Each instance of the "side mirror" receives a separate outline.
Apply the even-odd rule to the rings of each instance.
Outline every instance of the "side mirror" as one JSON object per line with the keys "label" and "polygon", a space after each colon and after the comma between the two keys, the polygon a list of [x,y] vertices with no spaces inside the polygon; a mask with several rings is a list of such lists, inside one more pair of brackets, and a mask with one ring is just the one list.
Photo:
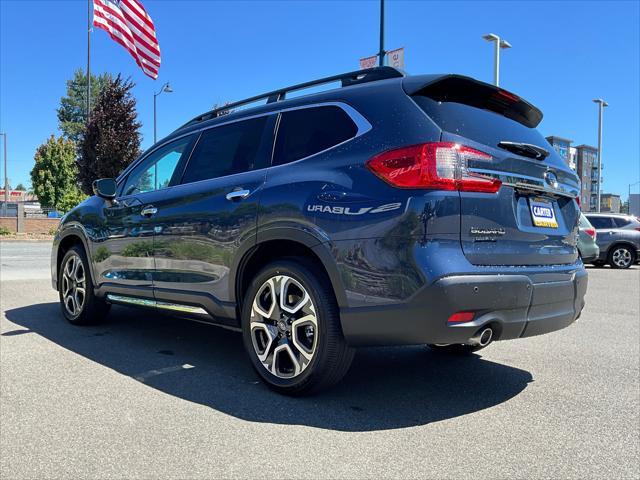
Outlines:
{"label": "side mirror", "polygon": [[111,178],[104,178],[93,181],[92,187],[94,194],[102,198],[109,200],[113,200],[116,195],[117,185],[115,180]]}

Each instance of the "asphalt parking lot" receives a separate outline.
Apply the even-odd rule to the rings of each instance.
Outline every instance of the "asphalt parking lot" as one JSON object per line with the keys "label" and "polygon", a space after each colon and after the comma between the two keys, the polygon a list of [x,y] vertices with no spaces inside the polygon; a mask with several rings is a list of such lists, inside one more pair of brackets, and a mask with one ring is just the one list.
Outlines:
{"label": "asphalt parking lot", "polygon": [[2,316],[0,326],[0,478],[267,478],[638,478],[640,474],[640,267],[624,271],[589,268],[588,304],[580,320],[569,328],[550,335],[495,344],[477,355],[466,358],[441,357],[422,347],[366,349],[359,351],[349,374],[337,388],[314,398],[292,399],[273,394],[259,382],[244,355],[240,334],[155,313],[114,307],[107,324],[93,327],[73,327],[63,320],[48,276],[49,244],[5,242],[0,245]]}

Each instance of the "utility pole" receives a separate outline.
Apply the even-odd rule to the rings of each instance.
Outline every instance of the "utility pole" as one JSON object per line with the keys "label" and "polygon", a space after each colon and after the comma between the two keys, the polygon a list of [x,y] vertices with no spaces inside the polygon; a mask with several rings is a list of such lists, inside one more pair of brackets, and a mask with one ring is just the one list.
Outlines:
{"label": "utility pole", "polygon": [[490,42],[494,42],[494,85],[499,87],[500,54],[500,50],[505,49],[512,48],[511,44],[505,40],[501,39],[499,36],[492,33],[483,36],[484,39]]}
{"label": "utility pole", "polygon": [[603,113],[604,107],[608,107],[608,103],[602,99],[594,99],[593,102],[598,104],[598,180],[597,201],[596,210],[599,214],[601,211],[601,192],[602,170],[602,137],[603,117]]}
{"label": "utility pole", "polygon": [[3,216],[7,217],[8,201],[9,196],[8,191],[9,183],[8,185],[7,164],[7,136],[6,132],[4,133],[0,133],[0,136],[4,136],[4,203],[2,211]]}
{"label": "utility pole", "polygon": [[378,53],[379,59],[379,66],[384,66],[384,58],[386,53],[384,49],[384,9],[385,11],[384,4],[384,0],[380,0],[380,40],[379,55]]}

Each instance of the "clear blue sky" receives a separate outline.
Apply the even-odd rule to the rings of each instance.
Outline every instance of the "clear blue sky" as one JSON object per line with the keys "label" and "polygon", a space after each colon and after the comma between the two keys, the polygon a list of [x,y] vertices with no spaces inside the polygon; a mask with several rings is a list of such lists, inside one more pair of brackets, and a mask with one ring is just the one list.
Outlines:
{"label": "clear blue sky", "polygon": [[[514,46],[502,55],[501,85],[539,106],[546,116],[539,129],[546,135],[552,134],[573,139],[575,144],[597,144],[597,108],[591,99],[602,96],[611,106],[604,111],[604,191],[627,195],[628,184],[640,180],[639,134],[640,88],[640,3],[636,1],[439,2],[387,1],[387,49],[405,46],[406,69],[411,73],[454,72],[492,81],[492,49],[480,36],[491,31],[501,35]],[[215,103],[236,100],[282,86],[358,68],[358,59],[378,51],[378,1],[336,1],[238,2],[142,0],[155,23],[162,52],[160,76],[156,82],[143,75],[126,51],[99,29],[92,34],[92,72],[119,72],[134,79],[144,149],[153,142],[152,93],[169,80],[175,92],[158,97],[160,138],[190,118],[210,108]],[[58,1],[0,0],[0,129],[9,135],[9,175],[12,184],[27,183],[36,147],[57,129],[55,110],[74,69],[86,66],[86,1]]]}

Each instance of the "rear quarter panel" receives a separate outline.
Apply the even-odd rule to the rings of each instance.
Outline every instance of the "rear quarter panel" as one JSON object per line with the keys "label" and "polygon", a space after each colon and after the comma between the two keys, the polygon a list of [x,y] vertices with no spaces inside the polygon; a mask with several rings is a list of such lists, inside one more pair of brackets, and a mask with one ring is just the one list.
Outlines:
{"label": "rear quarter panel", "polygon": [[396,89],[371,87],[360,89],[348,98],[337,99],[333,96],[330,101],[341,101],[353,107],[371,123],[372,130],[326,152],[284,165],[273,167],[268,171],[258,217],[258,240],[268,230],[291,226],[312,232],[318,243],[327,243],[337,267],[348,306],[404,301],[428,281],[424,265],[417,264],[414,250],[430,243],[432,249],[444,252],[449,248],[459,249],[459,224],[460,202],[458,192],[430,192],[392,188],[366,168],[366,161],[378,153],[399,146],[439,140],[440,131],[413,103],[404,93],[398,83]]}

